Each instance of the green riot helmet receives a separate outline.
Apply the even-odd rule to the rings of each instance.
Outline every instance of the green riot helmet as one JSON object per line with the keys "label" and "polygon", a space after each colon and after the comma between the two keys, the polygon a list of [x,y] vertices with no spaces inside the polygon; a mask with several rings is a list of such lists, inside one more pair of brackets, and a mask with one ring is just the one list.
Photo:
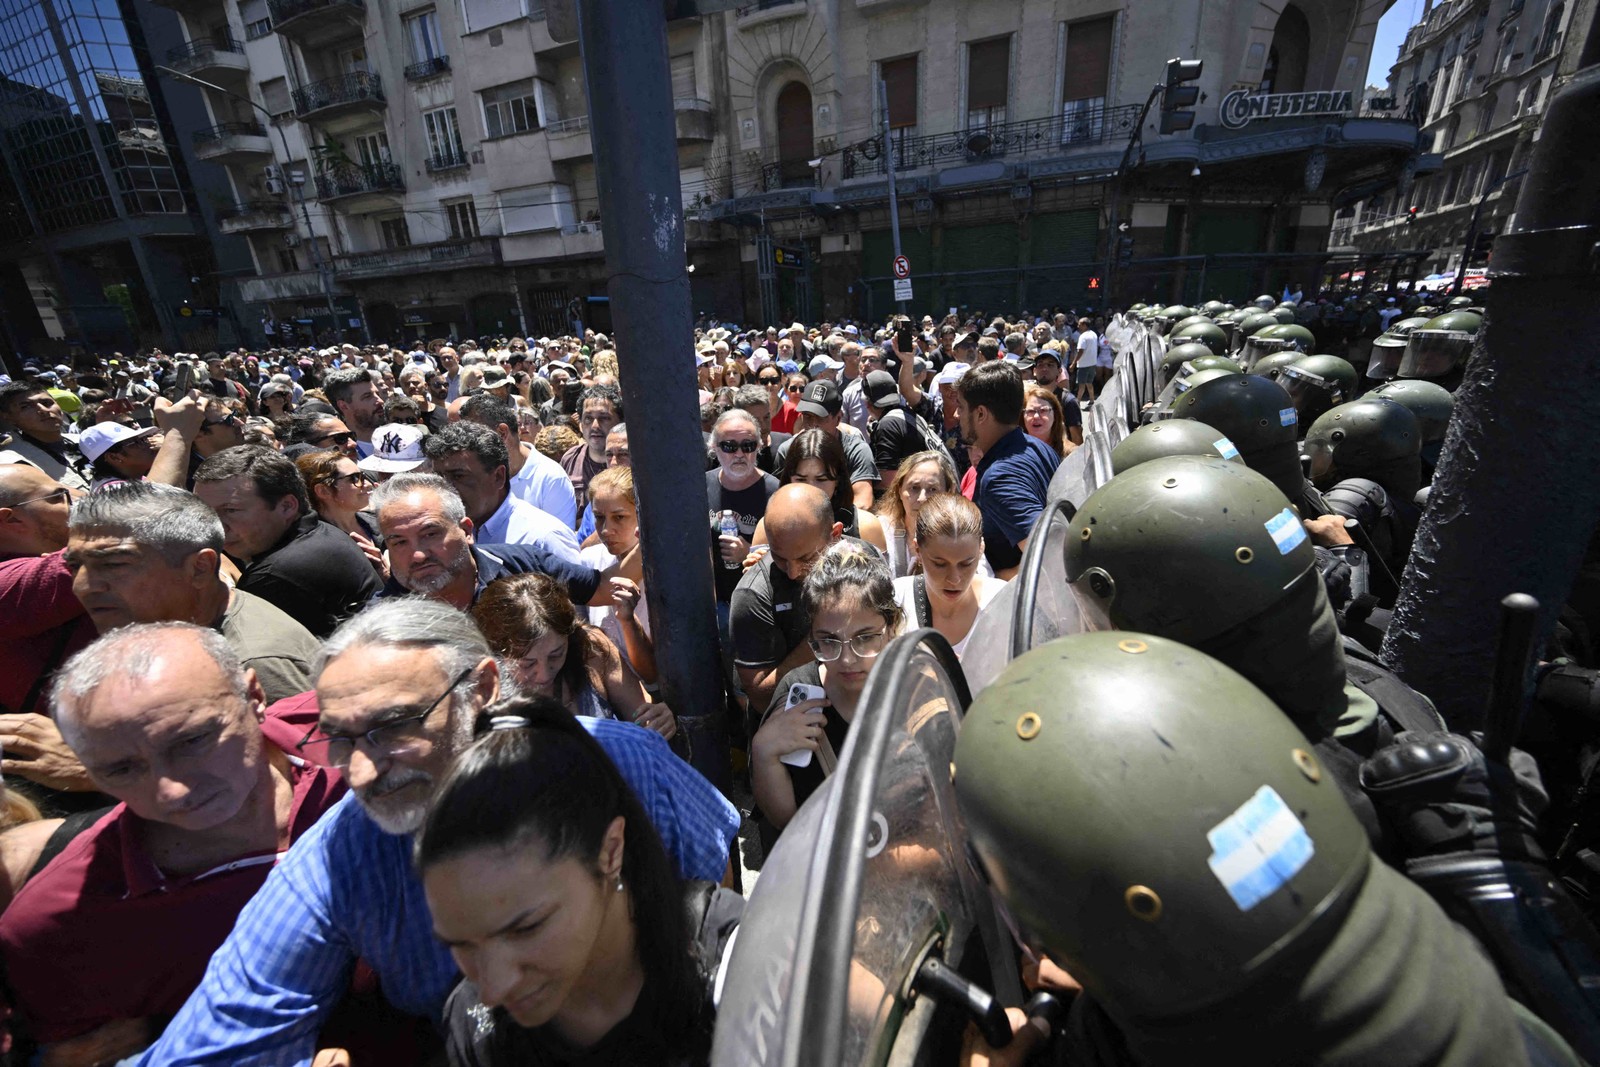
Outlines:
{"label": "green riot helmet", "polygon": [[1312,424],[1303,443],[1303,452],[1310,460],[1309,478],[1320,489],[1329,489],[1346,478],[1372,479],[1405,502],[1412,498],[1420,486],[1421,431],[1413,412],[1393,400],[1371,396],[1332,407]]}
{"label": "green riot helmet", "polygon": [[1278,379],[1289,395],[1296,408],[1301,426],[1308,426],[1327,410],[1354,396],[1359,378],[1354,368],[1347,360],[1331,355],[1311,355],[1302,358],[1283,368]]}
{"label": "green riot helmet", "polygon": [[1214,318],[1219,315],[1232,309],[1224,302],[1217,300],[1212,300],[1206,302],[1201,309],[1203,313]]}
{"label": "green riot helmet", "polygon": [[1228,373],[1236,374],[1243,373],[1242,367],[1235,361],[1225,356],[1217,355],[1208,355],[1189,360],[1197,371],[1204,370],[1222,370]]}
{"label": "green riot helmet", "polygon": [[1277,381],[1281,374],[1283,368],[1304,358],[1305,354],[1293,349],[1286,349],[1281,351],[1270,353],[1258,359],[1252,367],[1250,373]]}
{"label": "green riot helmet", "polygon": [[1283,306],[1281,305],[1271,310],[1270,314],[1274,315],[1278,322],[1286,325],[1295,323],[1296,313],[1292,306]]}
{"label": "green riot helmet", "polygon": [[1458,295],[1447,302],[1446,308],[1450,310],[1465,309],[1473,306],[1474,301],[1473,298],[1463,295]]}
{"label": "green riot helmet", "polygon": [[1421,455],[1424,462],[1430,467],[1437,465],[1440,450],[1453,409],[1453,396],[1449,391],[1434,382],[1418,379],[1389,381],[1371,393],[1406,406],[1416,419],[1422,443]]}
{"label": "green riot helmet", "polygon": [[1272,481],[1287,499],[1297,502],[1303,494],[1305,483],[1298,453],[1298,415],[1285,390],[1276,383],[1254,375],[1232,375],[1190,389],[1173,403],[1174,418],[1192,419],[1217,428],[1235,444],[1246,464]]}
{"label": "green riot helmet", "polygon": [[1220,367],[1201,368],[1191,361],[1188,365],[1189,373],[1184,374],[1182,368],[1174,381],[1174,401],[1184,393],[1207,382],[1219,378],[1237,374],[1240,372]]}
{"label": "green riot helmet", "polygon": [[1424,325],[1429,321],[1427,317],[1417,316],[1411,316],[1397,320],[1391,324],[1388,332],[1401,337],[1408,335],[1411,330]]}
{"label": "green riot helmet", "polygon": [[1113,628],[1152,632],[1194,645],[1268,611],[1298,579],[1315,568],[1315,554],[1305,530],[1280,491],[1268,479],[1244,466],[1220,459],[1189,455],[1168,457],[1134,466],[1091,493],[1076,513],[1065,541],[1066,575],[1085,607]]}
{"label": "green riot helmet", "polygon": [[1262,338],[1287,339],[1291,342],[1291,346],[1305,353],[1313,352],[1316,344],[1315,335],[1306,327],[1291,323],[1266,327],[1257,333],[1255,337]]}
{"label": "green riot helmet", "polygon": [[1130,305],[1128,309],[1131,312],[1137,312],[1145,309],[1148,305],[1144,302],[1136,302]]}
{"label": "green riot helmet", "polygon": [[1177,373],[1182,364],[1198,358],[1211,356],[1211,350],[1206,346],[1197,342],[1176,344],[1166,352],[1159,366],[1158,376],[1163,387],[1169,383]]}
{"label": "green riot helmet", "polygon": [[[1330,772],[1269,698],[1224,664],[1169,640],[1137,633],[1082,633],[1050,641],[1017,658],[972,702],[957,739],[951,769],[956,797],[978,865],[1030,942],[1068,969],[1115,1019],[1154,1020],[1199,1013],[1209,1004],[1248,995],[1251,984],[1296,988],[1312,945],[1338,929],[1369,872],[1371,847]],[[1040,813],[1071,811],[1074,831]]]}
{"label": "green riot helmet", "polygon": [[1227,333],[1222,328],[1208,320],[1202,320],[1186,326],[1181,325],[1169,335],[1169,341],[1176,343],[1194,341],[1204,344],[1216,355],[1225,355],[1229,350]]}
{"label": "green riot helmet", "polygon": [[1278,300],[1270,295],[1266,294],[1262,294],[1255,298],[1251,303],[1256,307],[1264,311],[1270,310],[1276,306]]}
{"label": "green riot helmet", "polygon": [[1468,311],[1451,311],[1437,316],[1410,331],[1407,337],[1407,347],[1398,371],[1398,377],[1405,378],[1441,379],[1451,375],[1465,360],[1483,320],[1480,316]]}
{"label": "green riot helmet", "polygon": [[1213,427],[1188,419],[1169,419],[1141,427],[1130,434],[1114,447],[1111,454],[1113,474],[1118,475],[1139,464],[1167,456],[1182,455],[1210,456],[1240,464],[1244,462],[1237,449],[1227,437]]}
{"label": "green riot helmet", "polygon": [[1175,324],[1193,314],[1192,309],[1182,305],[1171,305],[1161,310],[1157,316],[1158,332],[1164,335],[1171,331]]}
{"label": "green riot helmet", "polygon": [[1373,340],[1367,375],[1376,380],[1389,380],[1397,373],[1406,348],[1406,338],[1391,331],[1381,334]]}
{"label": "green riot helmet", "polygon": [[1415,309],[1413,315],[1425,318],[1431,318],[1442,313],[1442,309],[1436,306],[1430,305],[1424,305]]}
{"label": "green riot helmet", "polygon": [[[1268,693],[1310,738],[1327,737],[1351,708],[1345,687],[1346,664],[1336,621],[1303,523],[1276,485],[1256,471],[1222,459],[1198,456],[1171,456],[1136,465],[1099,486],[1081,505],[1064,537],[1064,575],[1092,628],[1138,630],[1181,641],[1220,659]],[[1195,388],[1190,395],[1232,385],[1247,376],[1232,376]],[[1300,473],[1299,455],[1292,441],[1287,446],[1294,473]],[[1228,436],[1244,452],[1242,441]]]}
{"label": "green riot helmet", "polygon": [[1186,316],[1173,324],[1171,333],[1175,333],[1189,326],[1201,324],[1211,324],[1213,321],[1210,316],[1199,312]]}

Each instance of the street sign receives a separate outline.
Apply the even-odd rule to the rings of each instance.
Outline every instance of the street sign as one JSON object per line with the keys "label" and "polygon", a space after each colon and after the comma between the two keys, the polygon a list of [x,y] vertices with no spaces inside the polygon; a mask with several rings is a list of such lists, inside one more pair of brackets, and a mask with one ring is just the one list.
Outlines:
{"label": "street sign", "polygon": [[898,302],[903,301],[908,302],[913,299],[912,281],[908,278],[898,278],[893,281],[894,291],[894,299]]}
{"label": "street sign", "polygon": [[773,261],[776,266],[784,269],[804,270],[806,266],[805,258],[806,254],[804,247],[781,246],[775,245],[773,251]]}
{"label": "street sign", "polygon": [[896,279],[905,279],[909,278],[910,268],[908,259],[903,255],[897,255],[893,261],[893,274]]}

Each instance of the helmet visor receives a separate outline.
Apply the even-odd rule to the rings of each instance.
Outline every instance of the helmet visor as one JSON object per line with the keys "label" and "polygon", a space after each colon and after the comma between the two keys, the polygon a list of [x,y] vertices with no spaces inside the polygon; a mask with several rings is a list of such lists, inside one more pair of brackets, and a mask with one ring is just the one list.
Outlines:
{"label": "helmet visor", "polygon": [[1376,339],[1373,343],[1367,376],[1376,379],[1387,379],[1393,377],[1399,369],[1406,347],[1405,342],[1401,339],[1387,334]]}
{"label": "helmet visor", "polygon": [[1473,335],[1463,331],[1417,329],[1408,335],[1405,353],[1399,364],[1398,375],[1403,378],[1438,378],[1450,373],[1464,360],[1472,345]]}
{"label": "helmet visor", "polygon": [[1314,399],[1333,399],[1336,403],[1339,392],[1337,384],[1313,372],[1292,365],[1283,369],[1278,379],[1279,384],[1285,388],[1298,410],[1304,410],[1305,404]]}
{"label": "helmet visor", "polygon": [[1315,484],[1322,485],[1322,480],[1333,471],[1334,450],[1332,442],[1325,437],[1320,435],[1316,437],[1308,437],[1302,446],[1302,455],[1308,462],[1308,478]]}

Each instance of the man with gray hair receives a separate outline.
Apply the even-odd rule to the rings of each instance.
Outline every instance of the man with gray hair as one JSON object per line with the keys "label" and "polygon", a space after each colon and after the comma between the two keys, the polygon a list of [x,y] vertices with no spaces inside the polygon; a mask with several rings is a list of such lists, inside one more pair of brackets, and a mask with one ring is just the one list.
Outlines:
{"label": "man with gray hair", "polygon": [[637,548],[604,572],[557,553],[542,544],[477,544],[474,524],[459,493],[440,475],[411,473],[394,476],[372,491],[370,502],[386,542],[392,575],[380,596],[390,597],[412,592],[439,599],[465,611],[490,582],[507,574],[542,573],[562,582],[574,604],[610,605],[612,577],[642,582],[642,569]]}
{"label": "man with gray hair", "polygon": [[[481,633],[467,615],[435,600],[412,597],[381,602],[342,626],[324,646],[316,664],[319,729],[300,746],[304,755],[343,770],[352,792],[290,850],[240,917],[194,994],[139,1064],[304,1064],[310,1060],[322,1024],[357,958],[374,968],[388,1002],[402,1011],[436,1020],[459,974],[449,949],[434,939],[426,900],[411,861],[412,837],[453,757],[470,741],[475,724],[503,691],[498,667]],[[672,753],[660,736],[631,723],[580,718],[639,798],[682,878],[723,880],[739,821],[737,811],[700,775]]]}
{"label": "man with gray hair", "polygon": [[247,666],[255,671],[270,702],[310,689],[310,663],[317,645],[308,630],[265,600],[222,582],[219,570],[224,535],[222,524],[214,512],[190,492],[154,483],[125,483],[103,489],[75,503],[69,518],[69,539],[64,560],[71,573],[71,588],[102,634],[133,623],[182,621],[219,630]]}
{"label": "man with gray hair", "polygon": [[423,442],[433,472],[444,478],[460,495],[481,541],[498,544],[534,544],[557,557],[579,563],[580,545],[569,524],[513,495],[510,490],[509,453],[503,439],[491,429],[468,419],[452,424]]}
{"label": "man with gray hair", "polygon": [[[315,723],[315,711],[269,711],[260,683],[219,633],[186,622],[130,625],[102,637],[65,663],[52,698],[54,718],[93,782],[120,804],[91,818],[28,824],[19,829],[36,840],[35,861],[0,920],[0,953],[4,954],[13,1031],[27,1035],[48,1063],[66,1052],[58,1043],[94,1041],[101,1062],[137,1052],[155,1038],[160,1022],[179,1010],[277,858],[343,796],[345,785],[333,771],[293,757],[296,744]],[[89,989],[82,980],[87,973],[103,977]]]}

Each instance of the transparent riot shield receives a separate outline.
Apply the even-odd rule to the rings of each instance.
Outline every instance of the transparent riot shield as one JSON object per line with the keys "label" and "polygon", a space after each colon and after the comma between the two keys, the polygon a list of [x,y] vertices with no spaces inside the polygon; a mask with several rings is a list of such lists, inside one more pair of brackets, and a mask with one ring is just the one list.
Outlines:
{"label": "transparent riot shield", "polygon": [[1035,646],[1062,636],[1084,632],[1093,628],[1080,610],[1065,573],[1065,551],[1066,537],[1076,508],[1063,499],[1046,508],[1034,526],[1016,576],[1007,589],[1014,589],[1007,660],[1016,658]]}
{"label": "transparent riot shield", "polygon": [[982,692],[1000,673],[1010,661],[1012,622],[1019,583],[1011,581],[981,610],[970,631],[961,659],[962,668],[970,688],[974,694]]}
{"label": "transparent riot shield", "polygon": [[1086,449],[1096,433],[1086,412],[1084,427],[1085,432],[1084,443],[1064,458],[1058,466],[1047,491],[1047,504],[1060,500],[1069,500],[1076,509],[1095,487],[1090,482],[1090,457]]}
{"label": "transparent riot shield", "polygon": [[871,1067],[912,1062],[917,1049],[949,1049],[951,1063],[969,1017],[959,1008],[912,992],[919,970],[932,958],[993,994],[1000,1004],[1020,1004],[1022,994],[1015,948],[969,858],[949,775],[955,740],[970,694],[948,642],[934,630],[924,629],[899,637],[885,649],[872,673],[835,773],[802,807],[778,841],[749,900],[730,956],[713,1045],[713,1067]]}

